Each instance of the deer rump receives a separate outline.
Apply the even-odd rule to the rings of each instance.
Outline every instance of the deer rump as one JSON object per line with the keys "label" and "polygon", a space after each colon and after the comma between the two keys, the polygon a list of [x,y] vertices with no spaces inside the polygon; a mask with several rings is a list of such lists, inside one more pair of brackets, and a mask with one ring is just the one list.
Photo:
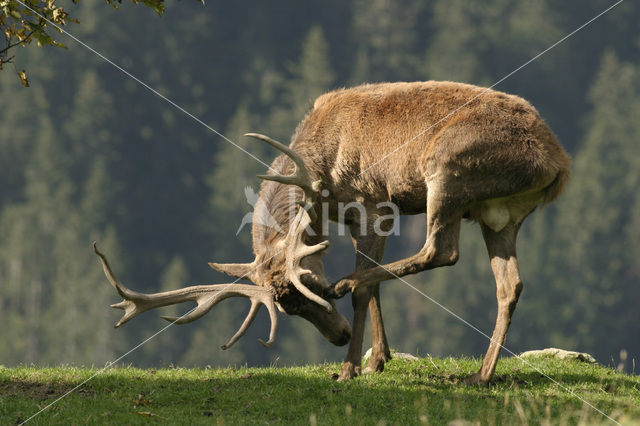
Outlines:
{"label": "deer rump", "polygon": [[[233,264],[209,263],[214,270],[251,281],[254,285],[232,283],[189,287],[164,293],[146,294],[130,291],[117,280],[105,256],[96,249],[110,282],[125,300],[112,306],[126,311],[118,326],[146,310],[187,301],[198,302],[195,310],[180,318],[164,318],[177,323],[186,323],[201,317],[219,301],[232,296],[249,297],[252,306],[239,331],[223,348],[229,347],[246,331],[262,304],[268,308],[272,325],[267,347],[274,342],[277,325],[276,309],[308,319],[330,341],[338,345],[351,343],[338,378],[347,380],[359,374],[367,307],[371,316],[373,352],[366,370],[382,371],[390,353],[382,319],[378,288],[380,282],[457,262],[460,220],[467,217],[480,223],[498,289],[498,313],[494,333],[479,372],[468,378],[469,383],[487,383],[491,378],[522,286],[515,251],[515,242],[520,224],[535,208],[553,201],[561,192],[569,177],[570,159],[535,108],[517,96],[461,83],[430,82],[368,84],[321,95],[296,129],[289,147],[261,134],[247,134],[281,151],[264,180],[259,195],[261,214],[268,214],[278,226],[266,226],[254,220],[252,227],[254,262]],[[400,214],[427,213],[427,235],[424,247],[413,256],[381,266],[385,236],[373,233],[373,220],[389,212],[378,206],[391,202]],[[331,284],[325,278],[321,256],[329,244],[320,234],[323,215],[348,223],[356,251],[355,272]],[[353,326],[335,309],[334,299],[353,293]],[[340,217],[339,205],[358,203],[359,213]]]}

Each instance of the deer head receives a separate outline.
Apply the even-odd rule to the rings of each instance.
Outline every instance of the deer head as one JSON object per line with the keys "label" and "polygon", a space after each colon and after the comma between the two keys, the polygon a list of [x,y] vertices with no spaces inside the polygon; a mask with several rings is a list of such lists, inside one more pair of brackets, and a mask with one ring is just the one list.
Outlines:
{"label": "deer head", "polygon": [[247,297],[251,303],[249,313],[238,331],[221,349],[228,349],[244,334],[255,318],[261,305],[267,306],[271,322],[269,341],[258,340],[267,348],[274,343],[278,322],[276,308],[288,314],[301,316],[309,321],[331,342],[337,345],[344,345],[350,340],[351,330],[348,321],[337,310],[333,300],[326,300],[321,295],[329,286],[322,268],[321,255],[330,244],[325,240],[309,245],[305,242],[309,239],[308,229],[317,220],[314,205],[320,189],[320,181],[313,182],[300,156],[288,147],[264,135],[250,133],[245,135],[264,141],[282,152],[293,161],[295,169],[292,175],[273,174],[258,176],[262,179],[301,188],[303,195],[302,200],[296,201],[297,211],[285,235],[274,235],[262,250],[257,250],[254,243],[256,258],[253,262],[228,264],[208,263],[215,270],[240,279],[247,279],[256,285],[232,283],[194,286],[166,292],[151,294],[138,293],[127,288],[115,276],[105,255],[94,246],[94,250],[101,260],[105,275],[124,300],[111,306],[125,311],[116,328],[142,313],[155,308],[191,301],[197,303],[197,307],[180,317],[161,317],[166,320],[180,324],[192,322],[204,315],[219,302],[230,297]]}

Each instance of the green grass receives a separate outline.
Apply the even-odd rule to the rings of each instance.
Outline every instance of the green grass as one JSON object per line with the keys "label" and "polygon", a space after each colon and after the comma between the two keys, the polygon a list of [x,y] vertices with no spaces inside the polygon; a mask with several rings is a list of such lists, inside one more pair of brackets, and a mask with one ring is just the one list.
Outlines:
{"label": "green grass", "polygon": [[[477,424],[588,424],[613,423],[577,398],[517,359],[505,358],[500,361],[494,382],[488,386],[465,386],[458,380],[479,367],[479,360],[450,358],[440,359],[425,358],[418,361],[391,360],[383,374],[365,375],[347,383],[337,382],[331,377],[340,367],[336,364],[288,368],[169,369],[147,370],[132,368],[114,368],[105,371],[33,419],[29,424],[223,424],[444,424],[454,420],[464,420]],[[530,361],[548,375],[608,415],[624,424],[640,424],[640,377],[621,374],[612,369],[580,362],[549,359],[536,359]],[[0,368],[0,425],[20,423],[99,370],[73,367],[35,368],[30,367]]]}

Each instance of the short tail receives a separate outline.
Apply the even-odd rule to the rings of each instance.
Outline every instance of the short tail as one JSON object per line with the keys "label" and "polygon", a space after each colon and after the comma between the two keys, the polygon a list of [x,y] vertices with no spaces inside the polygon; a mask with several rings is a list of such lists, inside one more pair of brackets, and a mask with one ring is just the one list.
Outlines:
{"label": "short tail", "polygon": [[542,205],[546,205],[552,202],[561,194],[565,187],[569,179],[570,175],[570,171],[569,166],[565,168],[561,168],[553,181],[545,188],[544,193],[544,200]]}

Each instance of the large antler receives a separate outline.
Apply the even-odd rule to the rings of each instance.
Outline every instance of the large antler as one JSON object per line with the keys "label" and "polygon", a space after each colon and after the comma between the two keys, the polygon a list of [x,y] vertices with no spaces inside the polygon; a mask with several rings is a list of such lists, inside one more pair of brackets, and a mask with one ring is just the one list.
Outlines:
{"label": "large antler", "polygon": [[94,250],[100,259],[106,276],[111,284],[125,300],[111,306],[125,311],[124,315],[114,327],[118,327],[139,314],[155,308],[192,301],[197,303],[197,307],[183,316],[177,317],[161,316],[165,320],[179,324],[185,324],[196,320],[204,315],[219,302],[230,297],[246,297],[250,299],[251,305],[248,315],[237,332],[221,349],[226,349],[232,346],[246,331],[255,318],[261,305],[265,305],[269,312],[271,323],[270,333],[268,342],[258,339],[267,348],[274,343],[278,324],[277,319],[277,314],[273,296],[268,289],[254,285],[238,284],[222,284],[193,286],[166,292],[151,294],[138,293],[127,288],[120,282],[111,269],[106,257],[98,249],[96,243],[93,244]]}
{"label": "large antler", "polygon": [[308,172],[301,157],[295,151],[283,144],[265,135],[253,133],[247,133],[244,135],[255,138],[265,142],[287,155],[295,163],[295,170],[293,174],[288,176],[276,175],[257,175],[261,179],[275,181],[283,184],[299,186],[304,191],[305,197],[305,201],[312,204],[316,200],[321,181],[313,181]]}
{"label": "large antler", "polygon": [[313,273],[311,271],[303,268],[299,265],[304,257],[317,253],[326,249],[329,245],[329,241],[324,241],[318,244],[311,246],[306,245],[303,240],[306,228],[317,219],[313,204],[316,200],[320,189],[321,181],[313,181],[308,172],[300,155],[285,145],[267,136],[254,133],[248,133],[244,135],[255,138],[265,142],[287,155],[295,164],[294,174],[285,176],[279,175],[258,175],[262,179],[300,187],[304,191],[305,201],[298,203],[301,207],[290,227],[286,240],[286,272],[287,278],[304,296],[325,308],[329,312],[333,311],[330,303],[307,288],[300,280],[301,275]]}
{"label": "large antler", "polygon": [[300,208],[286,238],[286,274],[287,278],[295,287],[299,291],[307,298],[324,307],[329,312],[333,311],[331,304],[320,296],[314,293],[301,282],[300,277],[305,274],[311,274],[312,271],[302,268],[300,264],[304,257],[320,252],[327,249],[330,242],[326,240],[318,244],[311,246],[306,245],[303,240],[305,230],[312,221],[308,213],[304,208]]}

